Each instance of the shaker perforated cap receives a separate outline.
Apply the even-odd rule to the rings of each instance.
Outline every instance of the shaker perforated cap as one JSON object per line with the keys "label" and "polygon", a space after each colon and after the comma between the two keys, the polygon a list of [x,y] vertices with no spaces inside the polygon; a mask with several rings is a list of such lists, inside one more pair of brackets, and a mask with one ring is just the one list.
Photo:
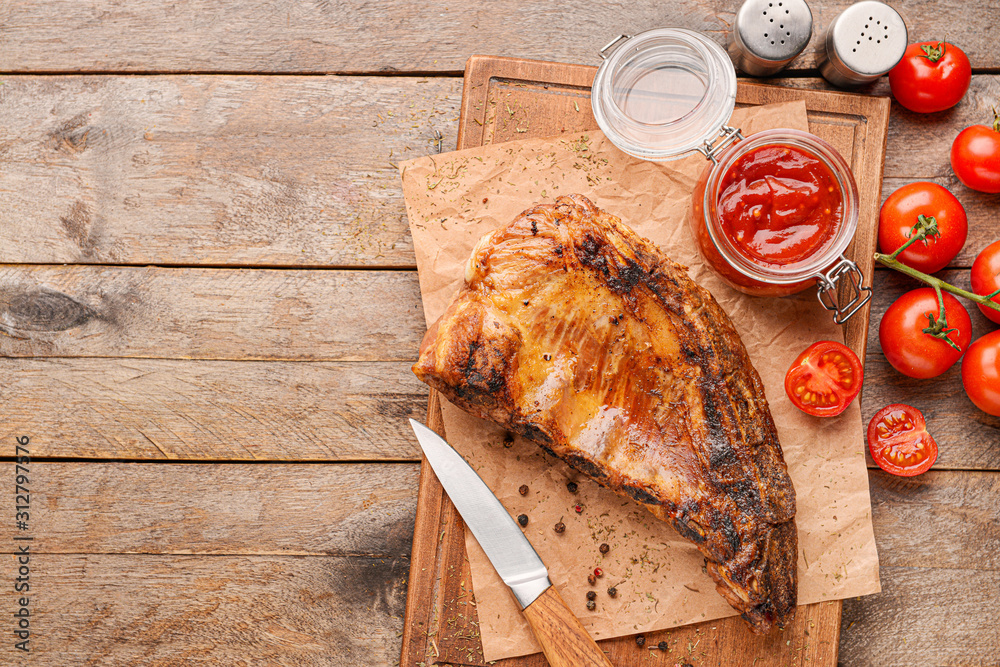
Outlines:
{"label": "shaker perforated cap", "polygon": [[812,14],[804,0],[746,0],[736,15],[729,51],[737,68],[746,73],[755,76],[773,75],[786,67],[808,44],[812,31]]}
{"label": "shaker perforated cap", "polygon": [[865,0],[849,7],[840,14],[829,27],[825,40],[826,57],[820,67],[821,74],[833,84],[841,86],[859,85],[873,81],[888,72],[898,63],[905,53],[908,38],[906,25],[899,13],[889,5],[873,0]]}

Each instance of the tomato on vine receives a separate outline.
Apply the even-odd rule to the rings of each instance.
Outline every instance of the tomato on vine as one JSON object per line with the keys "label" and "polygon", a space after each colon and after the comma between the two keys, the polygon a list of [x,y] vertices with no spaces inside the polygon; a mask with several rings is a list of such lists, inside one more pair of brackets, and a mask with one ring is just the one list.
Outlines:
{"label": "tomato on vine", "polygon": [[[974,261],[971,272],[971,283],[973,293],[986,296],[993,302],[1000,304],[1000,239],[989,245],[981,251]],[[979,309],[989,320],[1000,324],[1000,312],[984,305],[978,304]]]}
{"label": "tomato on vine", "polygon": [[879,219],[878,238],[880,250],[906,265],[925,273],[934,273],[945,267],[964,246],[968,231],[968,221],[964,207],[954,195],[942,186],[931,182],[915,182],[903,186],[892,193],[881,207]]}
{"label": "tomato on vine", "polygon": [[904,294],[893,303],[882,317],[879,328],[879,338],[882,349],[888,361],[896,370],[910,377],[922,379],[935,377],[945,372],[960,358],[971,340],[971,320],[966,310],[956,298],[947,293],[938,294],[934,288],[919,288]]}
{"label": "tomato on vine", "polygon": [[960,48],[952,44],[940,41],[910,44],[905,51],[902,59],[888,74],[891,91],[898,102],[909,110],[920,113],[931,113],[951,108],[961,100],[970,85],[972,72],[969,59]]}
{"label": "tomato on vine", "polygon": [[1000,416],[1000,329],[978,338],[968,349],[963,360],[961,372],[963,385],[971,401],[981,410],[993,416]]}
{"label": "tomato on vine", "polygon": [[950,158],[953,171],[962,183],[972,189],[987,193],[1000,193],[1000,118],[994,109],[994,120],[992,126],[976,125],[965,128],[955,139],[952,146]]}
{"label": "tomato on vine", "polygon": [[867,433],[867,440],[872,457],[880,468],[891,474],[899,476],[914,476],[927,471],[936,460],[938,452],[937,443],[927,431],[924,416],[917,408],[903,404],[892,404],[884,408],[874,415],[868,426]]}

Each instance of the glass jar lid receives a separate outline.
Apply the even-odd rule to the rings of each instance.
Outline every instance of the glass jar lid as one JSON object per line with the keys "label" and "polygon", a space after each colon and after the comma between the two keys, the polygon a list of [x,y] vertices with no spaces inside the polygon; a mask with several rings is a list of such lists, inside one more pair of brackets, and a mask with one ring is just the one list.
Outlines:
{"label": "glass jar lid", "polygon": [[[673,160],[698,149],[717,138],[731,115],[735,105],[736,73],[728,54],[717,43],[695,31],[673,28],[659,28],[631,36],[623,36],[600,52],[604,60],[595,77],[591,94],[593,113],[600,128],[619,149],[637,158],[656,161]],[[618,47],[605,57],[605,51],[616,43]]]}

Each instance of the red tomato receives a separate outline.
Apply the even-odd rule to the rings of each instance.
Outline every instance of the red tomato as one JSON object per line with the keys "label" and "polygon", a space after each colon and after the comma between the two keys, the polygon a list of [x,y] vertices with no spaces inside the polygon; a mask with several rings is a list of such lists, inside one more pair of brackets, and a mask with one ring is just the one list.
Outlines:
{"label": "red tomato", "polygon": [[903,476],[913,476],[923,473],[931,467],[937,458],[938,449],[937,444],[927,431],[924,417],[918,409],[904,404],[892,404],[877,412],[869,423],[867,431],[867,441],[873,458],[880,468],[894,475]]}
{"label": "red tomato", "polygon": [[[988,295],[1000,290],[1000,239],[984,248],[979,254],[973,264],[971,274],[972,291],[977,294]],[[1000,312],[978,304],[979,308],[986,317],[996,323],[1000,323]],[[1000,294],[991,300],[1000,304]]]}
{"label": "red tomato", "polygon": [[911,111],[922,113],[938,112],[952,107],[961,100],[970,85],[972,72],[970,62],[965,53],[953,44],[941,42],[923,42],[908,45],[901,61],[889,72],[888,76],[892,93],[898,102]]}
{"label": "red tomato", "polygon": [[988,193],[1000,193],[1000,121],[995,114],[992,128],[984,125],[976,125],[965,128],[955,139],[952,146],[950,160],[954,172],[961,182],[972,189]]}
{"label": "red tomato", "polygon": [[964,246],[968,230],[967,216],[964,208],[955,196],[942,186],[929,182],[915,182],[901,187],[891,194],[881,208],[878,235],[880,249],[885,254],[890,254],[902,246],[910,238],[913,227],[918,224],[918,219],[922,214],[925,220],[934,219],[938,233],[912,244],[897,257],[899,262],[925,273],[934,273],[945,267]]}
{"label": "red tomato", "polygon": [[1000,329],[978,338],[969,348],[962,363],[962,380],[967,394],[973,403],[981,410],[993,416],[1000,416]]}
{"label": "red tomato", "polygon": [[882,349],[887,359],[896,370],[910,377],[923,379],[935,377],[943,373],[957,361],[968,346],[971,339],[971,319],[962,304],[952,295],[943,293],[948,328],[956,328],[946,335],[961,349],[956,349],[943,340],[923,331],[931,326],[928,316],[932,314],[936,323],[940,310],[935,290],[931,288],[919,288],[904,294],[893,303],[882,317],[879,328],[879,338]]}
{"label": "red tomato", "polygon": [[786,393],[793,404],[808,414],[824,417],[835,416],[843,412],[860,391],[863,380],[863,371],[860,361],[853,351],[841,343],[833,341],[820,341],[810,346],[796,358],[786,375],[785,382]]}

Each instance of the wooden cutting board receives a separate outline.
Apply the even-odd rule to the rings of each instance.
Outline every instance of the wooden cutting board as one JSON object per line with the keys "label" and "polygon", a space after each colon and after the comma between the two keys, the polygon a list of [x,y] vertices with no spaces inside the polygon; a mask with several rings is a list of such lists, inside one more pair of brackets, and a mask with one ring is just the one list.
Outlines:
{"label": "wooden cutting board", "polygon": [[[421,472],[400,667],[426,667],[432,665],[495,665],[499,667],[541,667],[547,664],[541,654],[484,663],[471,578],[464,542],[464,525],[425,461]],[[596,67],[473,55],[467,63],[458,136],[458,149],[596,128],[588,95]],[[621,667],[668,665],[771,667],[786,666],[833,667],[837,662],[842,603],[838,601],[800,606],[793,626],[764,638],[752,635],[738,616],[647,634],[642,649],[631,636],[599,642],[614,664]],[[888,98],[770,86],[740,81],[736,105],[743,106],[803,99],[808,109],[810,131],[832,144],[851,164],[860,192],[861,209],[858,232],[848,254],[871,281],[890,102]],[[846,343],[864,360],[867,340],[869,309],[868,305],[845,326]],[[431,391],[427,424],[444,436],[438,394]],[[664,641],[669,651],[656,649]]]}

